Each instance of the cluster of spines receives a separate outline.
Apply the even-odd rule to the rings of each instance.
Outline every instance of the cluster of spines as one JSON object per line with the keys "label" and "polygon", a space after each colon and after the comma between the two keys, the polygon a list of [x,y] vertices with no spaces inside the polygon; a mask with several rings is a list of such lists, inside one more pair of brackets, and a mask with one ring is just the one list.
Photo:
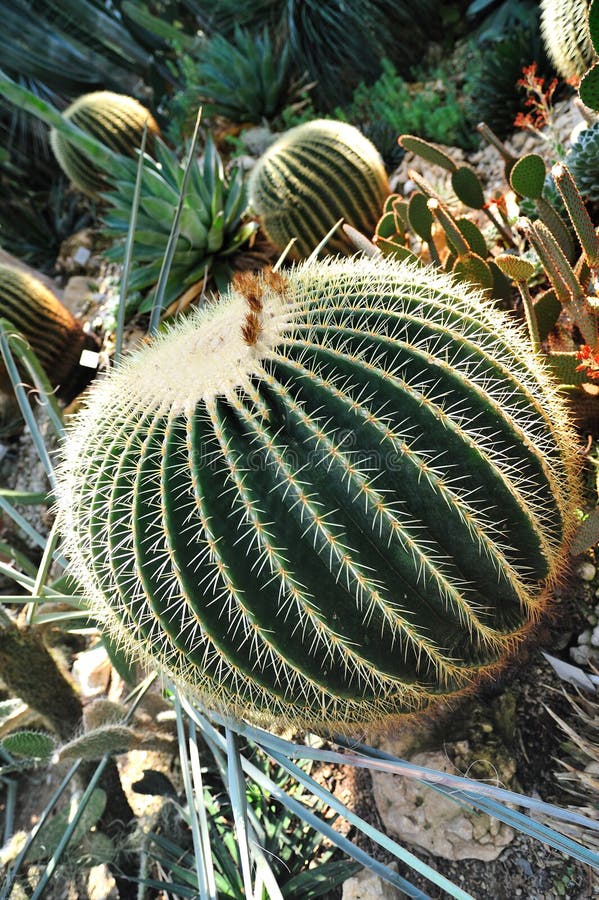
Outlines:
{"label": "cluster of spines", "polygon": [[[249,183],[250,205],[260,217],[263,226],[271,241],[282,251],[291,240],[295,239],[291,252],[293,259],[306,259],[340,218],[367,235],[373,232],[390,189],[384,165],[376,148],[358,129],[346,123],[326,120],[316,120],[293,128],[272,145],[252,170]],[[325,252],[349,254],[352,248],[341,232],[337,232],[328,241]]]}
{"label": "cluster of spines", "polygon": [[[158,125],[149,111],[134,98],[109,91],[98,91],[80,96],[63,113],[64,117],[85,132],[96,138],[113,151],[125,156],[132,156],[141,145],[146,123],[150,149],[152,136],[160,134]],[[50,136],[52,149],[62,169],[77,188],[91,197],[96,197],[105,187],[105,179],[86,155],[73,144],[65,134],[53,129]]]}
{"label": "cluster of spines", "polygon": [[[70,312],[40,280],[29,274],[14,267],[2,265],[0,269],[0,317],[5,318],[26,338],[54,386],[63,385],[78,364],[82,350],[89,345],[89,337],[84,333],[80,324]],[[2,368],[0,383],[4,382],[4,390],[8,392],[8,377]]]}
{"label": "cluster of spines", "polygon": [[[132,362],[105,384],[72,441],[64,469],[63,524],[80,578],[116,637],[208,702],[239,714],[306,724],[327,721],[343,727],[422,707],[435,695],[459,690],[504,661],[545,605],[545,589],[559,574],[560,545],[567,534],[574,487],[570,439],[556,395],[517,332],[460,287],[435,274],[424,287],[419,270],[385,263],[301,267],[285,280],[291,323],[281,343],[265,355],[249,384],[225,396],[156,407],[127,391],[136,367]],[[191,321],[177,327],[192,335],[202,324]],[[359,435],[355,451],[345,446],[351,433]]]}
{"label": "cluster of spines", "polygon": [[564,78],[580,77],[585,73],[595,58],[595,52],[592,45],[587,22],[589,5],[588,0],[542,0],[541,30],[546,50],[558,73]]}

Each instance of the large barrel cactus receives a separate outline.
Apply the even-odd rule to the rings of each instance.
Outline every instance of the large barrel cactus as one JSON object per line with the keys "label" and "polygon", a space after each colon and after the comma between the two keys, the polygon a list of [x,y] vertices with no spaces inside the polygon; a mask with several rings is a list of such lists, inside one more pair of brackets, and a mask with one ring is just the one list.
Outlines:
{"label": "large barrel cactus", "polygon": [[[93,372],[92,368],[82,369],[79,365],[82,349],[97,349],[97,342],[93,336],[84,332],[79,322],[48,288],[37,278],[12,266],[0,264],[0,317],[9,321],[26,339],[36,354],[52,385],[57,387],[59,395],[69,398],[89,381]],[[8,374],[0,360],[0,390],[5,393],[13,393]]]}
{"label": "large barrel cactus", "polygon": [[[249,181],[249,204],[259,217],[268,237],[282,251],[292,238],[296,239],[290,255],[296,259],[306,259],[340,218],[367,235],[373,234],[390,190],[384,164],[377,149],[357,128],[344,122],[325,120],[316,120],[292,128],[271,146],[252,170]],[[328,242],[326,250],[331,253],[351,253],[352,248],[342,232],[337,232]]]}
{"label": "large barrel cactus", "polygon": [[218,304],[174,325],[97,386],[69,437],[60,474],[60,521],[74,572],[104,625],[124,648],[211,705],[251,719],[348,730],[426,706],[431,699],[461,691],[502,666],[545,608],[549,591],[560,572],[576,499],[575,445],[555,390],[520,332],[464,286],[433,270],[381,260],[335,260],[300,265],[288,274],[244,275]]}
{"label": "large barrel cactus", "polygon": [[[159,134],[159,127],[149,111],[134,98],[109,91],[96,91],[79,97],[63,113],[64,117],[82,130],[96,138],[112,150],[125,156],[134,156],[136,149],[140,148],[145,123],[147,123],[150,148],[153,135]],[[105,187],[104,175],[72,141],[62,132],[52,129],[50,139],[53,152],[63,171],[76,187],[87,195],[96,198]]]}
{"label": "large barrel cactus", "polygon": [[590,0],[541,0],[541,30],[546,50],[558,73],[564,78],[580,77],[585,73],[595,58],[595,54],[589,32],[587,20]]}

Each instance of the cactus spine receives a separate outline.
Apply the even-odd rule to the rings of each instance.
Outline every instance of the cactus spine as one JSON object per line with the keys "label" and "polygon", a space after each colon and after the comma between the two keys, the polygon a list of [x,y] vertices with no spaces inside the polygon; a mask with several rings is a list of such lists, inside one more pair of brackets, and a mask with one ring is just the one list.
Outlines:
{"label": "cactus spine", "polygon": [[[77,368],[83,348],[96,349],[96,342],[92,335],[87,335],[71,313],[40,280],[25,272],[8,265],[0,265],[0,318],[5,318],[24,336],[33,349],[53,386],[57,386],[63,396],[71,396],[84,373]],[[5,393],[12,393],[12,388],[4,366],[0,361],[0,389]],[[86,381],[91,377],[91,370],[87,370]]]}
{"label": "cactus spine", "polygon": [[[80,96],[62,113],[66,118],[116,152],[126,156],[133,156],[136,149],[140,147],[145,123],[147,123],[149,138],[160,133],[158,125],[148,110],[134,98],[108,91],[98,91]],[[64,172],[77,188],[87,195],[95,198],[105,187],[103,174],[95,168],[86,155],[80,150],[62,133],[53,129],[50,134],[51,145],[56,158]]]}
{"label": "cactus spine", "polygon": [[68,439],[59,478],[59,515],[74,573],[114,639],[208,704],[251,719],[345,729],[427,706],[432,698],[463,690],[502,664],[540,616],[560,569],[577,496],[574,445],[557,392],[520,333],[470,289],[443,274],[382,259],[305,263],[287,274],[244,275],[218,304],[175,325],[96,386]]}
{"label": "cactus spine", "polygon": [[588,0],[541,0],[541,30],[546,50],[558,73],[564,78],[578,77],[584,74],[596,57],[591,40],[588,27],[588,16],[589,4]]}
{"label": "cactus spine", "polygon": [[[358,129],[346,123],[326,120],[316,120],[292,128],[271,146],[252,170],[249,182],[250,205],[259,217],[268,237],[282,251],[293,237],[297,240],[290,254],[296,259],[306,259],[340,218],[368,236],[373,233],[390,189],[383,161],[375,147]],[[328,242],[325,252],[349,254],[352,247],[339,231]]]}

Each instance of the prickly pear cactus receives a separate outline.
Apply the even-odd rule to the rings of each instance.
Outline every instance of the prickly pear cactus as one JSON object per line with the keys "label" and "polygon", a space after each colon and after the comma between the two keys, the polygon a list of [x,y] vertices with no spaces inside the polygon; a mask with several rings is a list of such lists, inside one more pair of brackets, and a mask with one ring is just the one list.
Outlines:
{"label": "prickly pear cactus", "polygon": [[557,71],[564,78],[582,76],[587,70],[596,56],[590,37],[587,20],[590,0],[541,0],[541,30],[546,51]]}
{"label": "prickly pear cactus", "polygon": [[[58,387],[63,396],[70,396],[83,376],[78,364],[83,349],[97,349],[93,336],[84,333],[80,324],[71,313],[41,281],[33,276],[12,266],[0,265],[0,318],[6,319],[21,332],[33,349],[52,384]],[[13,393],[8,374],[0,360],[0,390],[6,393]],[[87,370],[86,381],[91,377],[92,370]]]}
{"label": "prickly pear cactus", "polygon": [[244,275],[218,304],[176,324],[96,386],[68,439],[59,479],[59,519],[74,572],[100,619],[122,646],[208,704],[251,719],[346,730],[426,706],[431,699],[467,688],[502,665],[545,609],[549,589],[559,575],[576,502],[575,445],[555,390],[521,333],[465,286],[431,270],[381,259],[306,263],[285,274]]}
{"label": "prickly pear cactus", "polygon": [[[152,136],[160,133],[159,128],[150,112],[134,98],[108,91],[97,91],[79,97],[63,113],[65,118],[115,151],[126,156],[132,156],[141,145],[144,126],[147,122],[150,149]],[[53,129],[50,134],[51,145],[55,156],[64,172],[77,188],[87,195],[95,198],[106,187],[103,175],[84,154],[64,134]]]}
{"label": "prickly pear cactus", "polygon": [[[384,164],[377,149],[358,129],[346,123],[328,120],[315,120],[290,129],[270,147],[252,170],[249,181],[249,204],[259,217],[268,236],[278,249],[283,250],[292,238],[296,239],[290,254],[295,259],[306,259],[339,219],[343,218],[345,222],[367,235],[373,234],[390,190]],[[354,251],[339,229],[326,245],[326,253],[349,253]]]}

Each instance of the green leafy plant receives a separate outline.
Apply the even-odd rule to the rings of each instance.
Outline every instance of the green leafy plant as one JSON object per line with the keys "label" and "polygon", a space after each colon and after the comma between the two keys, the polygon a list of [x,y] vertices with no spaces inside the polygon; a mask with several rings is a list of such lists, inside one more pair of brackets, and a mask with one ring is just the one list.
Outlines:
{"label": "green leafy plant", "polygon": [[292,77],[288,44],[277,53],[267,29],[255,34],[237,27],[230,41],[219,33],[200,44],[195,57],[187,56],[179,65],[185,78],[185,89],[175,97],[175,117],[179,107],[184,121],[191,122],[195,119],[198,104],[202,104],[205,116],[218,115],[239,123],[260,123],[264,120],[273,121],[278,118],[284,108],[294,102],[305,85]]}
{"label": "green leafy plant", "polygon": [[396,135],[405,132],[415,133],[436,142],[472,148],[474,144],[468,106],[459,89],[459,85],[454,76],[455,70],[450,64],[446,66],[439,64],[429,72],[420,72],[418,78],[414,75],[409,83],[398,72],[395,65],[385,57],[381,62],[382,73],[373,84],[361,83],[354,92],[351,104],[342,110],[337,108],[336,114],[351,122],[369,122],[373,124],[384,124],[395,130]]}
{"label": "green leafy plant", "polygon": [[[164,295],[164,303],[170,304],[191,288],[198,295],[209,276],[214,277],[220,287],[225,285],[232,274],[231,258],[256,231],[258,225],[247,218],[247,195],[241,171],[237,169],[225,176],[223,164],[212,140],[208,136],[202,160],[194,155],[182,204],[177,240],[173,249],[174,253]],[[129,280],[129,311],[147,312],[151,308],[178,205],[186,167],[165,144],[157,140],[155,144],[155,159],[144,155],[140,193],[140,201],[133,250],[135,269]],[[125,240],[129,227],[129,213],[134,195],[138,165],[136,161],[122,159],[117,176],[109,177],[112,189],[103,195],[109,208],[104,217],[105,233],[115,244],[106,257],[123,262],[125,251]]]}
{"label": "green leafy plant", "polygon": [[40,271],[51,274],[55,271],[56,262],[62,242],[77,232],[92,225],[95,220],[95,206],[79,193],[70,191],[67,180],[60,171],[52,172],[53,180],[43,184],[31,183],[29,167],[24,168],[17,164],[9,163],[4,166],[0,165],[0,183],[3,195],[3,202],[0,211],[0,241],[4,250]]}
{"label": "green leafy plant", "polygon": [[[305,827],[299,815],[290,813],[283,804],[264,792],[254,783],[248,781],[246,789],[248,815],[256,830],[261,849],[268,860],[282,897],[297,900],[308,900],[328,894],[360,868],[358,864],[339,858],[339,853],[317,830]],[[150,861],[159,865],[162,878],[146,881],[147,886],[166,889],[185,897],[199,890],[189,813],[185,808],[184,798],[178,799],[173,784],[157,782],[157,787],[169,798],[164,804],[152,829],[145,838],[144,847]],[[214,763],[207,752],[203,759],[207,770],[203,776],[203,802],[206,812],[210,843],[214,850],[214,868],[215,886],[220,897],[242,900],[246,899],[236,836],[229,826],[235,815],[227,785],[227,774]],[[242,748],[249,760],[281,790],[300,803],[308,800],[314,813],[327,818],[332,827],[339,816],[332,816],[326,804],[319,800],[311,801],[304,788],[282,768],[250,744]],[[148,771],[139,789],[151,792],[154,773]],[[261,900],[268,900],[267,884],[260,888],[257,882],[255,896]],[[315,767],[310,763],[301,766],[306,775]]]}
{"label": "green leafy plant", "polygon": [[[558,163],[551,171],[552,193],[556,193],[567,220],[548,198],[547,179],[544,160],[537,153],[515,158],[484,123],[480,130],[497,148],[506,161],[506,175],[512,188],[526,205],[535,209],[537,219],[525,226],[523,235],[518,235],[503,212],[503,222],[485,201],[482,185],[473,171],[457,164],[440,148],[412,135],[402,135],[399,139],[404,148],[449,171],[455,195],[464,206],[486,213],[496,228],[492,249],[479,228],[468,218],[454,216],[448,206],[416,171],[409,173],[420,189],[407,202],[396,196],[391,197],[377,226],[374,241],[380,251],[401,258],[416,258],[410,246],[410,230],[426,243],[435,266],[449,270],[461,280],[478,286],[499,296],[503,293],[497,274],[515,285],[520,291],[532,341],[537,350],[546,349],[548,361],[560,385],[576,388],[595,379],[597,329],[592,301],[599,244],[588,212],[567,166]],[[434,219],[443,230],[448,249],[443,259],[437,249],[433,233]],[[528,291],[528,282],[537,278],[541,270],[549,284],[533,298]],[[527,245],[533,258],[521,258]],[[577,252],[578,243],[582,249],[581,256]]]}
{"label": "green leafy plant", "polygon": [[288,46],[296,74],[308,73],[309,80],[315,82],[314,95],[317,108],[326,111],[349,101],[353,90],[359,82],[372,83],[381,73],[381,60],[386,56],[399,67],[402,74],[408,75],[410,68],[421,59],[438,7],[436,0],[427,0],[415,6],[396,0],[356,0],[350,4],[337,0],[323,4],[317,0],[307,0],[301,4],[289,3],[284,0],[264,0],[258,3],[222,0],[210,10],[211,24],[215,31],[232,35],[236,26],[245,27],[256,33],[268,26],[278,49]]}
{"label": "green leafy plant", "polygon": [[[159,134],[159,128],[149,111],[134,98],[108,91],[99,91],[81,96],[65,110],[63,117],[98,140],[114,152],[124,156],[134,156],[141,143],[145,127],[149,133],[148,146],[152,137]],[[78,189],[89,196],[97,198],[106,185],[105,173],[93,167],[89,158],[71,138],[60,131],[53,129],[50,136],[52,149],[62,169]]]}
{"label": "green leafy plant", "polygon": [[466,91],[472,99],[472,118],[473,122],[484,121],[503,139],[512,133],[517,116],[528,112],[526,105],[526,93],[521,83],[523,68],[536,62],[537,76],[549,80],[555,73],[544,49],[537,21],[527,25],[503,32],[494,40],[486,41],[480,48],[472,51],[472,57],[466,72]]}
{"label": "green leafy plant", "polygon": [[[271,145],[252,170],[249,181],[249,200],[251,209],[260,217],[261,223],[268,236],[278,249],[283,250],[291,240],[296,239],[290,253],[296,260],[308,257],[340,218],[362,231],[372,231],[389,190],[387,175],[378,151],[356,128],[348,124],[331,120],[317,120],[296,127],[287,132]],[[327,251],[349,253],[351,248],[344,236],[334,235],[327,245]]]}

